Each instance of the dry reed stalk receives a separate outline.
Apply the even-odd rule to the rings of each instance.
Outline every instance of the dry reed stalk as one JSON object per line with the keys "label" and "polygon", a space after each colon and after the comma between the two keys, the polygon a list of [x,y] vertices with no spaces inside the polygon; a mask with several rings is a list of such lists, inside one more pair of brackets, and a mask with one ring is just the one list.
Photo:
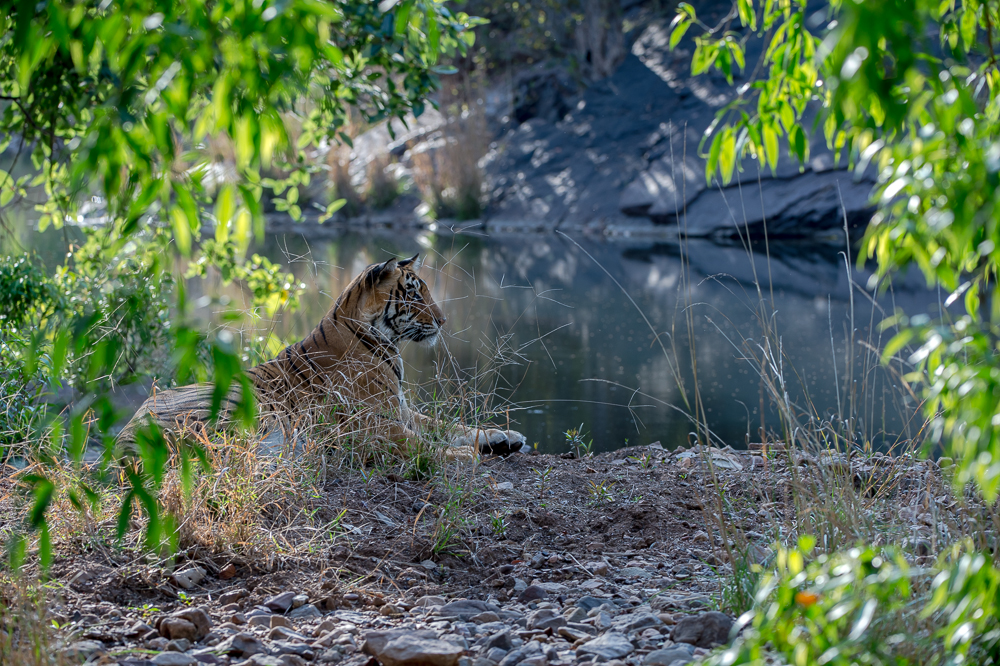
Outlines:
{"label": "dry reed stalk", "polygon": [[413,155],[413,181],[438,218],[451,218],[461,220],[476,219],[482,215],[484,178],[479,163],[489,149],[489,138],[484,116],[478,108],[471,107],[449,121],[442,129],[441,137],[422,146],[422,150]]}
{"label": "dry reed stalk", "polygon": [[388,170],[391,161],[390,155],[383,153],[372,158],[367,167],[367,188],[364,199],[367,205],[373,209],[378,210],[387,208],[395,202],[399,195],[399,184],[396,179]]}

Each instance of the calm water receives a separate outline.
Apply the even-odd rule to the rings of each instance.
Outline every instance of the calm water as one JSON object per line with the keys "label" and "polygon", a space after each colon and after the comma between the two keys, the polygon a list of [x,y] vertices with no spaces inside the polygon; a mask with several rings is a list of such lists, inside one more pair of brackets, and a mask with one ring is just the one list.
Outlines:
{"label": "calm water", "polygon": [[[667,448],[689,443],[693,429],[683,395],[693,400],[694,365],[707,420],[719,439],[738,448],[759,438],[760,427],[777,431],[780,426],[756,371],[743,357],[761,341],[760,298],[754,285],[754,269],[763,286],[761,293],[783,349],[782,370],[790,400],[806,411],[829,417],[850,411],[858,416],[860,426],[879,442],[905,434],[912,411],[886,370],[865,361],[865,344],[879,345],[878,322],[897,307],[912,314],[936,308],[937,296],[916,282],[883,294],[875,307],[864,289],[869,273],[846,268],[840,247],[771,246],[770,262],[764,253],[692,241],[686,245],[613,242],[549,235],[446,235],[401,231],[373,234],[328,230],[329,237],[308,239],[298,234],[272,234],[257,251],[289,267],[308,289],[297,312],[280,315],[268,324],[287,340],[303,337],[321,319],[346,284],[368,263],[420,253],[427,259],[423,274],[448,317],[446,336],[436,348],[405,346],[406,380],[429,392],[438,376],[463,376],[480,391],[496,390],[496,402],[513,426],[549,453],[566,450],[565,430],[581,426],[593,438],[595,451],[660,441]],[[47,235],[41,249],[55,259],[62,236]]]}

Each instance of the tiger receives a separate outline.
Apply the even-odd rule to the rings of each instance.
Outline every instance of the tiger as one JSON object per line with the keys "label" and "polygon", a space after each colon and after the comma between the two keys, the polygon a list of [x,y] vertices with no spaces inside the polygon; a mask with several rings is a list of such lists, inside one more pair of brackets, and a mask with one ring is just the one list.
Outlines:
{"label": "tiger", "polygon": [[[418,272],[421,265],[419,254],[407,259],[393,258],[367,266],[343,291],[327,314],[307,337],[287,347],[274,358],[247,370],[260,415],[276,415],[288,424],[304,412],[320,406],[337,406],[336,414],[340,420],[363,411],[365,423],[376,436],[400,448],[419,443],[420,434],[429,430],[443,431],[454,456],[502,455],[529,450],[524,435],[514,430],[441,422],[410,407],[403,392],[404,368],[398,347],[406,340],[433,347],[440,338],[446,317]],[[198,384],[160,391],[146,400],[118,435],[117,441],[122,451],[134,446],[137,429],[151,422],[170,433],[203,425],[209,420],[213,385]],[[235,389],[223,400],[222,417],[230,415],[241,395]]]}

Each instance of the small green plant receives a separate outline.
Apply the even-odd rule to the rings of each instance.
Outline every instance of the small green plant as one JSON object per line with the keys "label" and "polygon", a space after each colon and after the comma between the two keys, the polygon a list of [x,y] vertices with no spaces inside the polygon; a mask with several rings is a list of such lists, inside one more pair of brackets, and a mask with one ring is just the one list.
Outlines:
{"label": "small green plant", "polygon": [[548,467],[544,469],[538,468],[534,468],[533,471],[538,476],[539,499],[544,501],[545,494],[549,484],[549,480],[553,467]]}
{"label": "small green plant", "polygon": [[593,440],[585,441],[586,435],[583,429],[582,422],[578,427],[567,430],[564,434],[570,451],[578,458],[591,457],[592,455]]}
{"label": "small green plant", "polygon": [[605,480],[598,482],[590,480],[589,484],[590,504],[594,506],[612,502],[613,496],[611,489],[614,484]]}
{"label": "small green plant", "polygon": [[433,478],[437,472],[438,466],[432,452],[421,442],[412,448],[404,453],[404,477],[410,480],[419,481],[424,481]]}
{"label": "small green plant", "polygon": [[630,456],[629,459],[635,462],[644,470],[650,470],[656,463],[656,458],[647,453],[644,453],[640,456]]}
{"label": "small green plant", "polygon": [[490,527],[491,531],[498,539],[502,539],[506,537],[508,526],[507,517],[507,513],[496,509],[490,518]]}
{"label": "small green plant", "polygon": [[440,554],[448,552],[454,553],[454,547],[458,544],[462,531],[466,528],[468,521],[464,514],[464,505],[468,494],[464,489],[446,482],[447,499],[440,507],[437,512],[432,537],[432,550],[434,554]]}
{"label": "small green plant", "polygon": [[734,544],[733,551],[734,558],[731,574],[725,577],[721,590],[721,606],[736,616],[740,615],[752,607],[754,599],[754,594],[758,587],[763,569],[759,564],[754,563],[749,544],[739,549]]}

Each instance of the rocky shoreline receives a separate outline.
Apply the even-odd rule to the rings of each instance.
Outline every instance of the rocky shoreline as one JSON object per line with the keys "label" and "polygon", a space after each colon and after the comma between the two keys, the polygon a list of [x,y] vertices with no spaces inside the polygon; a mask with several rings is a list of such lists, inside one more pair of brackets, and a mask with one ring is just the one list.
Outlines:
{"label": "rocky shoreline", "polygon": [[[217,664],[267,666],[336,663],[346,666],[566,666],[599,662],[615,666],[662,666],[693,661],[730,639],[733,620],[726,589],[731,573],[730,552],[718,528],[742,534],[748,558],[767,564],[772,542],[797,524],[792,486],[842,475],[858,487],[893,487],[892,505],[871,504],[878,520],[897,527],[914,563],[931,562],[932,546],[962,527],[943,512],[928,522],[936,491],[948,495],[937,464],[904,456],[853,456],[760,450],[701,449],[666,451],[656,444],[587,457],[533,455],[483,461],[464,482],[468,495],[458,508],[462,521],[453,541],[435,544],[448,503],[457,501],[439,483],[410,481],[396,475],[328,478],[323,493],[308,510],[319,516],[339,514],[339,534],[302,549],[279,535],[274,552],[262,561],[192,545],[180,552],[172,569],[120,550],[90,547],[71,555],[62,543],[51,576],[62,588],[46,609],[46,619],[59,627],[60,654],[70,661],[135,666]],[[724,492],[728,503],[720,515],[717,491]]]}

